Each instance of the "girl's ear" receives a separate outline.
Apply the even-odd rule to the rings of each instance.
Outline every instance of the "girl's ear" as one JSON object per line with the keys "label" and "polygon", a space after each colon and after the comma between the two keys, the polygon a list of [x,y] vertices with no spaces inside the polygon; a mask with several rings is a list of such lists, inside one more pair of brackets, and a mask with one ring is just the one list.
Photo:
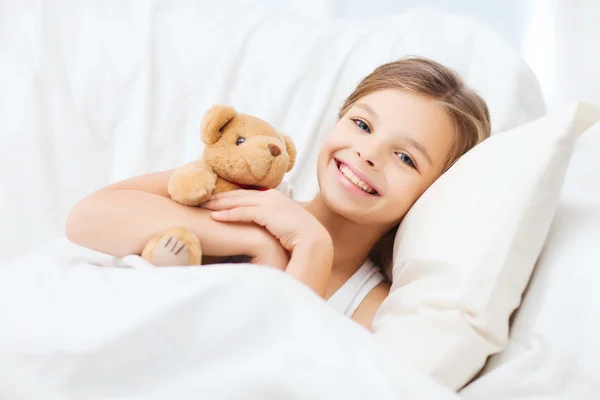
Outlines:
{"label": "girl's ear", "polygon": [[294,167],[296,158],[296,148],[291,137],[290,137],[286,135],[281,135],[283,136],[289,158],[289,164],[286,172],[288,172]]}
{"label": "girl's ear", "polygon": [[234,108],[230,106],[220,105],[215,105],[208,109],[203,118],[201,130],[201,138],[204,143],[209,144],[214,144],[221,136],[223,127],[234,118],[235,118],[237,114]]}

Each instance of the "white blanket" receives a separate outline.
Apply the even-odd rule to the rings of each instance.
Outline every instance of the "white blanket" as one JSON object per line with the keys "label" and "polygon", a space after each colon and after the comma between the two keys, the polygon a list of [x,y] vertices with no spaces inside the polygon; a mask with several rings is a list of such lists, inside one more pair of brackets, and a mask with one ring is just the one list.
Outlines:
{"label": "white blanket", "polygon": [[[82,249],[60,240],[2,267],[0,271],[0,355],[6,371],[14,363],[42,385],[72,399],[100,398],[105,399],[184,399],[188,398],[227,399],[398,399],[456,399],[453,394],[398,360],[390,361],[369,332],[336,311],[307,288],[277,270],[243,264],[187,268],[133,268],[113,267],[112,257]],[[0,398],[7,398],[2,385],[0,376]]]}

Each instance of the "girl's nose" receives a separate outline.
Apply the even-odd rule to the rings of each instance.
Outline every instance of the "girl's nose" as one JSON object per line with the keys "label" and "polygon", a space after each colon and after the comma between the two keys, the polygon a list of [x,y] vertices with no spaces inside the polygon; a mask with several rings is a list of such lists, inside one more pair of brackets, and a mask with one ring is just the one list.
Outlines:
{"label": "girl's nose", "polygon": [[376,165],[369,159],[365,159],[358,150],[357,153],[360,159],[364,159],[365,162],[371,166],[372,166]]}

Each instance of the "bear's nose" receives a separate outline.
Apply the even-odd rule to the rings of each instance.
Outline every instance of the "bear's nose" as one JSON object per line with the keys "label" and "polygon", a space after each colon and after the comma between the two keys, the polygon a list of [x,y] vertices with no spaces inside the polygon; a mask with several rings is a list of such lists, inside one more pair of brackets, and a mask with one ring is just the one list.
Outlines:
{"label": "bear's nose", "polygon": [[269,144],[268,147],[269,150],[272,155],[273,156],[277,156],[281,154],[281,150],[280,149],[277,145],[271,144]]}

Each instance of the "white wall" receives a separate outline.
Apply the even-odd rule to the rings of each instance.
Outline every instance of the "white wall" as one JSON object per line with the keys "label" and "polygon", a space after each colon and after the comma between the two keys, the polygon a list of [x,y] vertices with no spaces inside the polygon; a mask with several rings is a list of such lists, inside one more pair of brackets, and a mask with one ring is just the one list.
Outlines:
{"label": "white wall", "polygon": [[400,12],[422,6],[433,6],[441,9],[466,15],[488,23],[494,29],[503,33],[504,38],[514,47],[519,48],[521,44],[521,39],[529,22],[532,2],[531,0],[505,0],[501,1],[495,0],[374,0],[370,1],[350,0],[336,0],[335,13],[340,16],[350,16],[354,17],[367,16],[374,16]]}
{"label": "white wall", "polygon": [[600,0],[556,0],[556,20],[555,35],[556,45],[556,74],[554,83],[556,95],[567,99],[582,98],[600,103]]}
{"label": "white wall", "polygon": [[530,65],[540,80],[549,108],[574,100],[586,100],[600,103],[600,38],[600,0],[244,0],[248,3],[256,4],[268,8],[314,16],[363,17],[377,16],[406,11],[414,7],[431,6],[445,10],[470,16],[485,23],[500,34]]}

